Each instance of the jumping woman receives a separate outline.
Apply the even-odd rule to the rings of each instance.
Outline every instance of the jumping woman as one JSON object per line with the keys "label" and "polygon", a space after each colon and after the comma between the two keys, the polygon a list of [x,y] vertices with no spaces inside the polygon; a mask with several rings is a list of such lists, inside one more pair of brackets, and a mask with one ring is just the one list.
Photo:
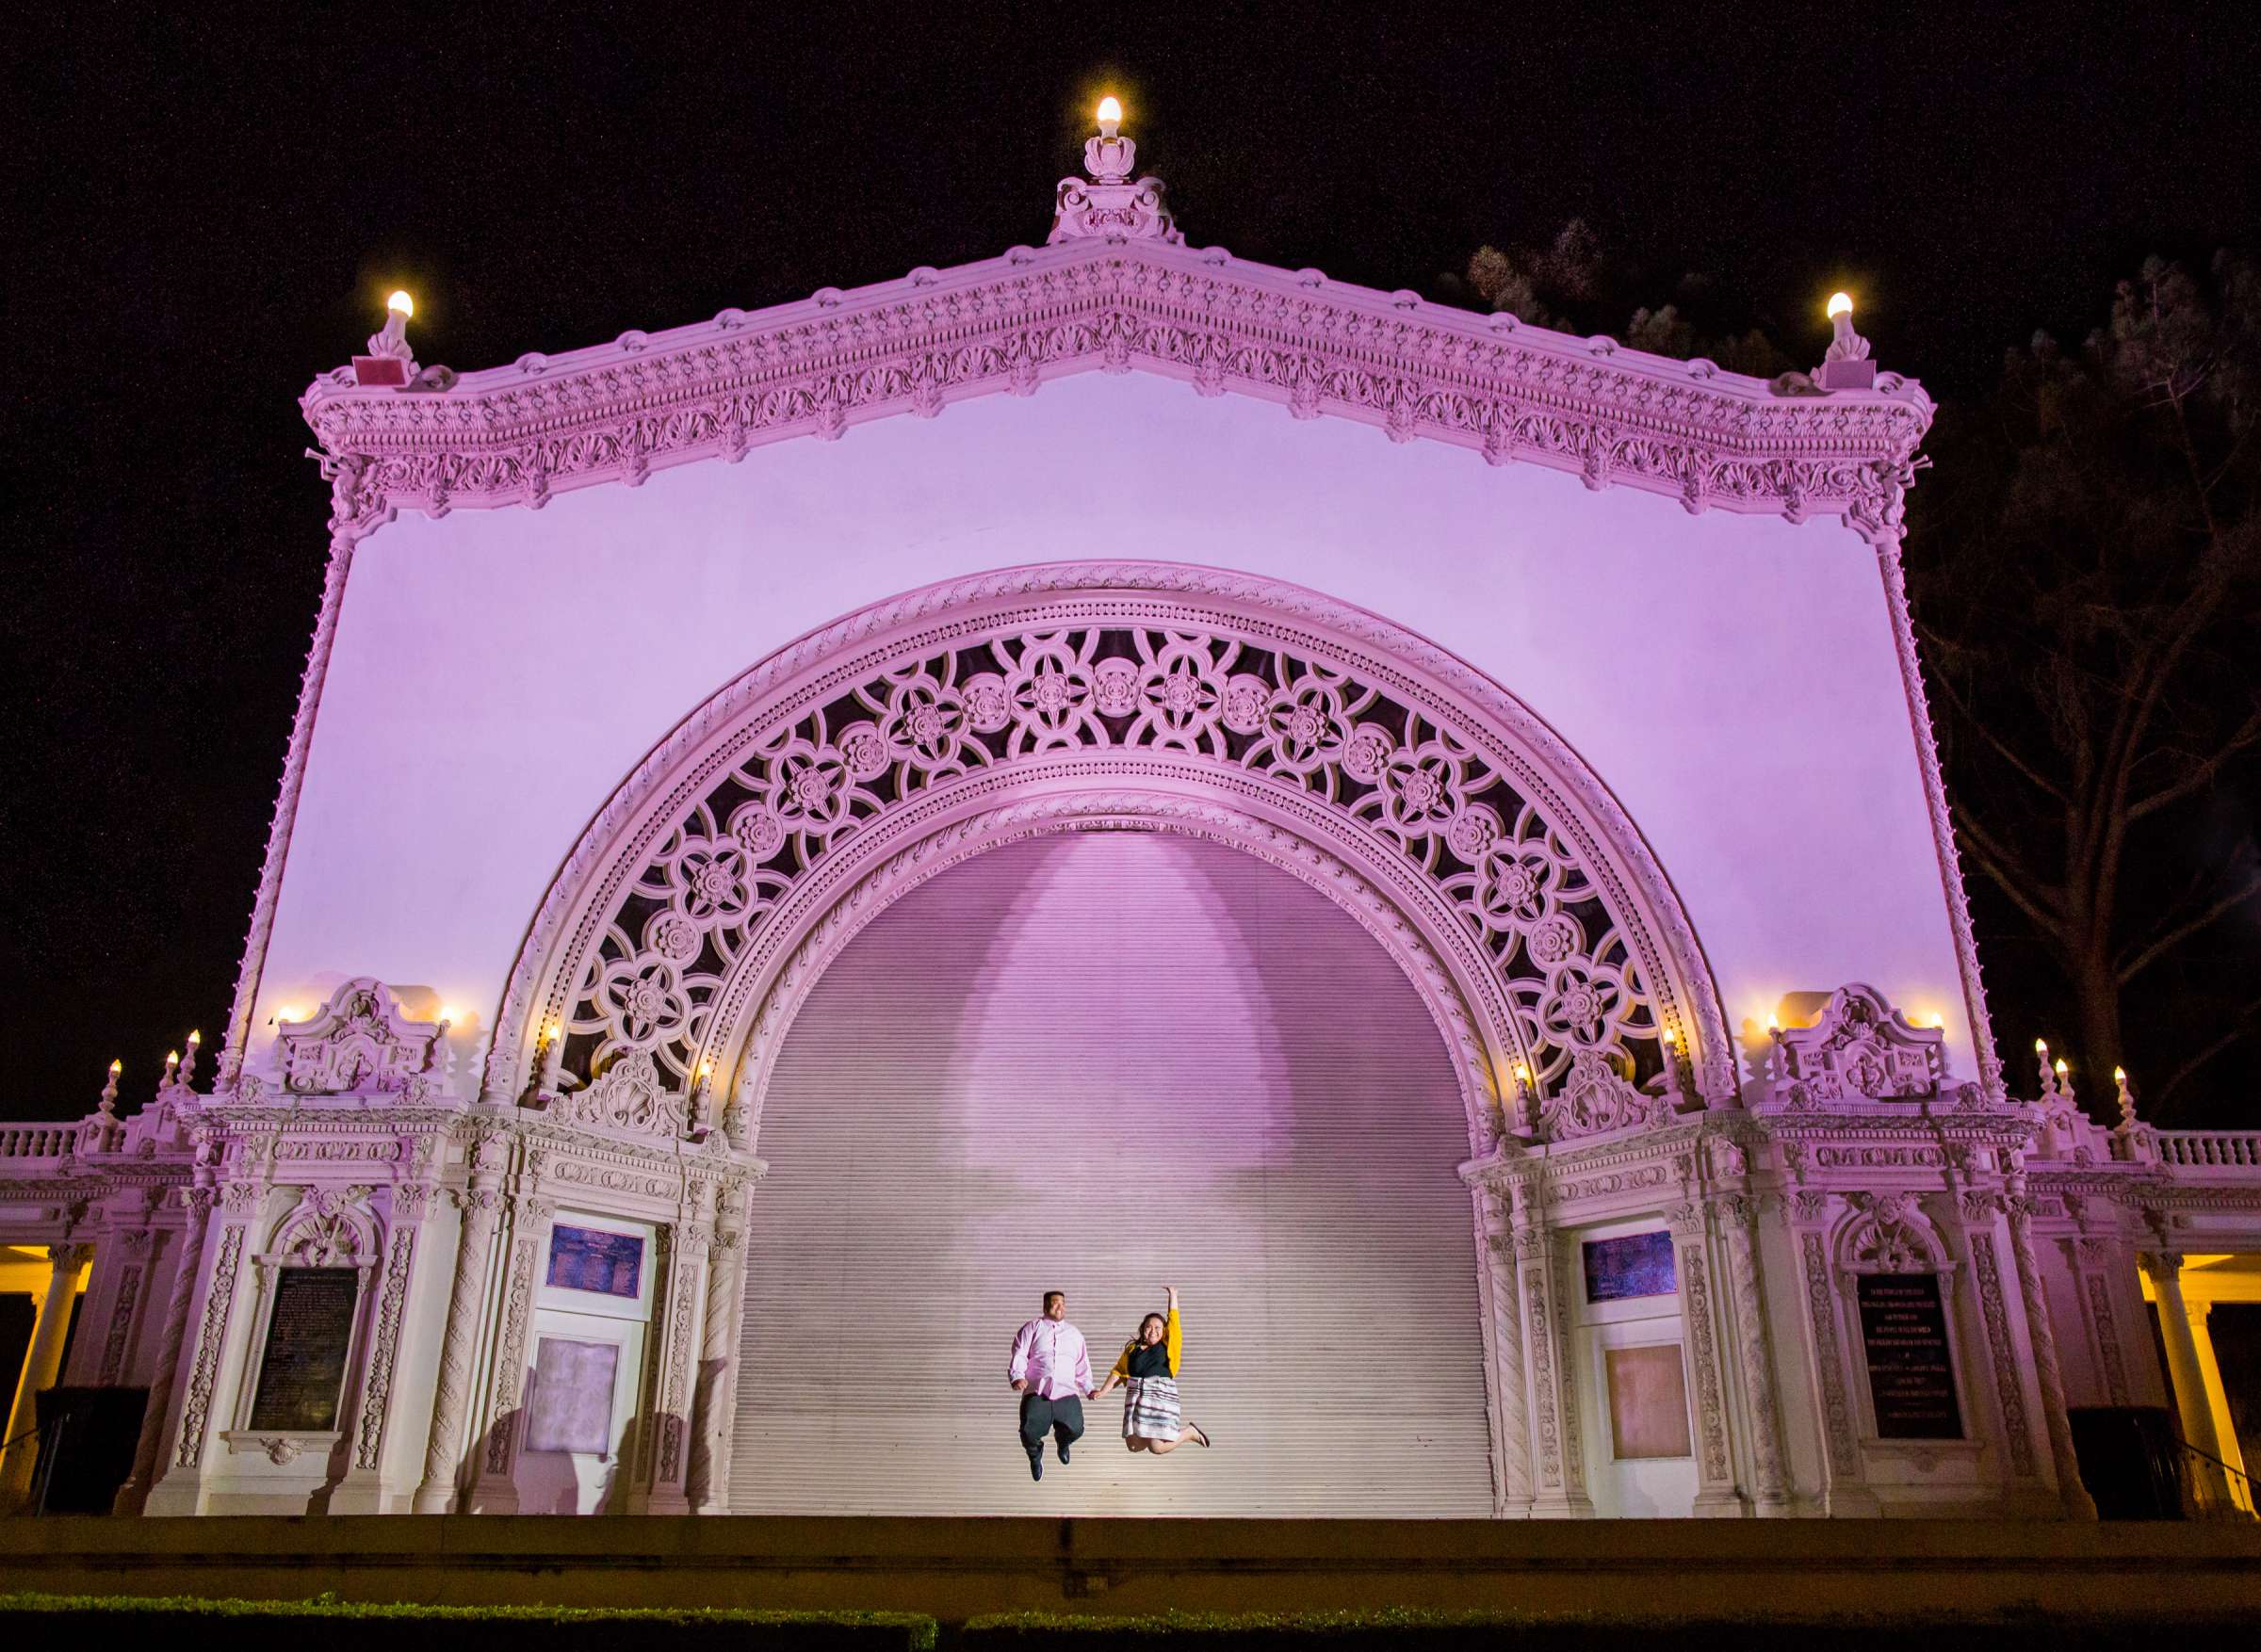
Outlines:
{"label": "jumping woman", "polygon": [[1127,1450],[1166,1455],[1189,1436],[1207,1449],[1212,1442],[1203,1430],[1183,1421],[1176,1378],[1180,1364],[1181,1330],[1176,1288],[1166,1288],[1167,1314],[1148,1314],[1094,1397],[1095,1401],[1121,1383],[1127,1386],[1123,1433]]}

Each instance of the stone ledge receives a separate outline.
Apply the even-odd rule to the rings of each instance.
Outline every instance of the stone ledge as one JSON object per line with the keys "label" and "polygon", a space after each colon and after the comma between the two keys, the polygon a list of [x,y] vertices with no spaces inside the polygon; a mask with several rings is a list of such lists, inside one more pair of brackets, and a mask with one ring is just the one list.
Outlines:
{"label": "stone ledge", "polygon": [[2261,1525],[1951,1523],[1943,1521],[1594,1522],[675,1518],[247,1516],[131,1520],[74,1517],[0,1520],[0,1553],[12,1588],[74,1593],[300,1598],[329,1590],[347,1599],[479,1603],[920,1611],[952,1622],[984,1613],[1065,1610],[1095,1614],[1407,1608],[1584,1612],[1658,1617],[1899,1612],[1970,1613],[2027,1607],[2136,1616],[2244,1610],[2261,1595]]}

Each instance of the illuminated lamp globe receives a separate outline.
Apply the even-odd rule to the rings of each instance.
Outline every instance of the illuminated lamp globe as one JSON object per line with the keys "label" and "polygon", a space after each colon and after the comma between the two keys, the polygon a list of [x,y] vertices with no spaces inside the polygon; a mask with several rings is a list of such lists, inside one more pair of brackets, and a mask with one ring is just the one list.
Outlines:
{"label": "illuminated lamp globe", "polygon": [[1112,122],[1119,123],[1122,119],[1121,105],[1115,97],[1110,95],[1102,98],[1097,109],[1097,120],[1101,123]]}
{"label": "illuminated lamp globe", "polygon": [[397,312],[404,318],[414,318],[414,301],[410,294],[404,290],[396,290],[388,296],[386,306],[389,311]]}
{"label": "illuminated lamp globe", "polygon": [[1842,315],[1849,315],[1854,307],[1850,295],[1843,291],[1839,291],[1832,294],[1827,302],[1826,313],[1829,317],[1833,319]]}

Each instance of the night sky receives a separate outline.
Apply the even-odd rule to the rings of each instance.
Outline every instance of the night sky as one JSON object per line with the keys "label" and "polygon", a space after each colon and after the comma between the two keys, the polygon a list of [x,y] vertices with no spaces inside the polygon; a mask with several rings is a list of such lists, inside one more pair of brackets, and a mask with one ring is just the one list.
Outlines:
{"label": "night sky", "polygon": [[1188,238],[1263,261],[1440,297],[1478,244],[1543,243],[1577,216],[1629,259],[1713,276],[1801,359],[1826,343],[1821,297],[1850,285],[1879,361],[1948,398],[1976,392],[2038,327],[2075,335],[2101,318],[2112,282],[2152,251],[2188,258],[2261,240],[2261,15],[2249,6],[1972,16],[1972,7],[1745,8],[1481,8],[988,7],[955,25],[950,8],[836,5],[738,10],[529,8],[476,3],[420,17],[399,7],[241,8],[39,7],[10,17],[5,487],[11,746],[0,825],[14,906],[5,973],[6,1115],[72,1118],[89,1108],[114,1054],[138,1102],[192,1024],[218,1052],[326,559],[326,499],[295,398],[377,328],[391,286],[415,292],[417,358],[467,369],[778,302],[1040,243],[1101,90],[1121,95],[1143,167],[1166,178]]}

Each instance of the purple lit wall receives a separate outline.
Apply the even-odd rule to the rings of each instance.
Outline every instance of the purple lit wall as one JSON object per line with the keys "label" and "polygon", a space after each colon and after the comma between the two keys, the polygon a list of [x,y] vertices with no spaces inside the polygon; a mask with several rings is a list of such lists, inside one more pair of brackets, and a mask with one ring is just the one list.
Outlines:
{"label": "purple lit wall", "polygon": [[[1233,850],[1194,839],[1116,832],[1021,842],[943,874],[877,918],[829,969],[789,1034],[770,1091],[760,1141],[773,1169],[755,1192],[733,1502],[740,1513],[1488,1515],[1490,1492],[1471,1204],[1454,1168],[1466,1155],[1465,1121],[1439,1036],[1411,987],[1367,932],[1316,891]],[[1087,1408],[1090,1433],[1069,1466],[1031,1483],[1002,1372],[1011,1335],[1050,1286],[1064,1288],[1102,1369],[1169,1282],[1180,1287],[1187,1315],[1186,1408],[1221,1444],[1151,1460],[1120,1445],[1120,1394]]]}
{"label": "purple lit wall", "polygon": [[987,396],[927,419],[857,425],[837,443],[800,441],[556,497],[545,507],[403,517],[363,543],[352,567],[252,1025],[262,1040],[277,1009],[318,1001],[324,982],[367,973],[457,1007],[459,1058],[486,1034],[514,953],[561,859],[626,773],[715,689],[793,638],[895,593],[983,570],[1077,559],[1153,559],[1258,572],[1366,607],[1459,653],[1543,716],[1615,791],[1678,890],[1719,982],[1730,1025],[1766,1014],[1782,994],[1865,979],[1917,1015],[1944,1012],[1959,1072],[1968,1077],[1970,1046],[1941,881],[1874,552],[1834,521],[1684,512],[1674,500],[1522,464],[1493,469],[1471,454],[1330,419],[1294,421],[1278,408],[1134,373],[1065,378],[1027,398]]}

